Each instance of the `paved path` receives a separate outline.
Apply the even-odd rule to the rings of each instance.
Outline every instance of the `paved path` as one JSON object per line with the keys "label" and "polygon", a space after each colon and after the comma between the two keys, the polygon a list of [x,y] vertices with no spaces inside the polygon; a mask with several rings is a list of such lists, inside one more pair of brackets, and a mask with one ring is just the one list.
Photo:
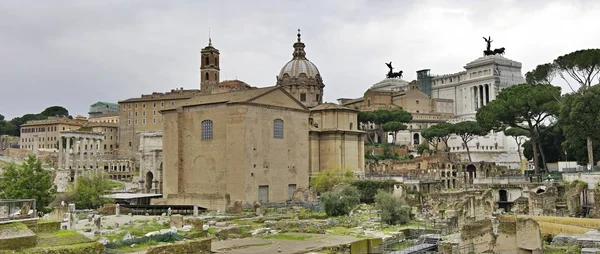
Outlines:
{"label": "paved path", "polygon": [[[229,253],[236,254],[249,253],[247,254],[258,253],[272,254],[281,253],[305,253],[311,250],[323,248],[324,247],[333,246],[350,243],[360,239],[360,238],[349,236],[325,235],[319,234],[293,234],[296,235],[307,235],[314,236],[310,239],[304,240],[291,240],[269,239],[257,238],[257,237],[219,241],[212,241],[212,251],[218,253]],[[289,235],[294,233],[285,233]]]}

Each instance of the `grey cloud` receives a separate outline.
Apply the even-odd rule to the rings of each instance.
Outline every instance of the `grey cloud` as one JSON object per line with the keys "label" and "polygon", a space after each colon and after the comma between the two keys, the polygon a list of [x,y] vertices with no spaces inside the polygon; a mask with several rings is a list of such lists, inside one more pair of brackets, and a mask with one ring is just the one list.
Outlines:
{"label": "grey cloud", "polygon": [[167,91],[176,87],[199,88],[198,66],[200,49],[207,44],[210,26],[214,45],[221,51],[221,78],[237,78],[256,86],[272,86],[281,67],[290,59],[297,28],[302,29],[302,38],[306,45],[307,57],[317,65],[326,83],[325,98],[329,102],[341,97],[358,97],[373,84],[383,79],[386,69],[384,62],[393,61],[396,68],[404,70],[406,79],[414,79],[416,70],[428,68],[437,74],[461,71],[464,64],[480,56],[485,45],[481,37],[491,35],[495,46],[507,48],[507,57],[523,62],[523,73],[558,56],[580,48],[597,47],[600,35],[589,32],[592,25],[600,23],[600,19],[593,11],[600,7],[598,1],[471,1],[384,1],[362,0],[340,1],[194,1],[128,0],[82,1],[76,0],[42,1],[4,1],[0,16],[0,113],[10,118],[27,113],[38,112],[51,105],[64,105],[74,114],[86,114],[90,104],[99,101],[117,101],[156,91]]}

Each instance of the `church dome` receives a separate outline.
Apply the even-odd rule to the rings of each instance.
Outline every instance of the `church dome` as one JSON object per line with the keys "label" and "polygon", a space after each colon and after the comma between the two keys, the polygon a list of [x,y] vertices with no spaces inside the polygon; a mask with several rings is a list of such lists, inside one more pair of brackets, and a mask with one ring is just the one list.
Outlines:
{"label": "church dome", "polygon": [[314,64],[306,58],[306,54],[304,50],[305,44],[301,42],[300,33],[298,33],[298,37],[297,42],[293,44],[294,49],[293,58],[289,62],[284,65],[279,74],[279,79],[286,77],[286,75],[291,78],[298,78],[303,74],[310,78],[317,78],[320,74],[315,64]]}
{"label": "church dome", "polygon": [[313,63],[306,59],[293,59],[284,65],[280,72],[279,76],[283,78],[286,74],[292,78],[296,78],[303,74],[310,78],[315,78],[319,73],[317,68]]}

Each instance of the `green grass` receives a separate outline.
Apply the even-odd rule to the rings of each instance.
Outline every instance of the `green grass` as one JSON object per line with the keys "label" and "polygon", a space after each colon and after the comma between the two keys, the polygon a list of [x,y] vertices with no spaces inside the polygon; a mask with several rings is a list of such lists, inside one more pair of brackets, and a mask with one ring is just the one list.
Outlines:
{"label": "green grass", "polygon": [[303,235],[285,234],[279,234],[275,235],[271,235],[264,238],[269,239],[288,240],[303,241],[308,240],[312,238],[312,236],[308,235]]}
{"label": "green grass", "polygon": [[152,241],[153,240],[146,242],[138,244],[135,244],[133,248],[129,245],[125,245],[118,248],[116,249],[125,253],[130,252],[137,252],[143,250],[145,250],[152,246],[155,246],[161,244],[160,242]]}
{"label": "green grass", "polygon": [[207,230],[209,234],[215,235],[217,231],[215,228],[210,228]]}
{"label": "green grass", "polygon": [[415,245],[413,243],[409,241],[405,241],[403,242],[392,245],[392,250],[396,251],[397,250],[402,250]]}
{"label": "green grass", "polygon": [[544,244],[543,249],[543,253],[548,254],[579,254],[581,253],[581,249],[577,246],[556,246]]}
{"label": "green grass", "polygon": [[122,189],[124,188],[124,184],[120,182],[112,181],[110,181],[109,185],[111,189],[116,189],[114,188]]}
{"label": "green grass", "polygon": [[61,230],[51,233],[42,233],[37,235],[37,247],[51,247],[58,246],[71,245],[92,242],[92,240],[81,234],[75,231],[71,230]]}

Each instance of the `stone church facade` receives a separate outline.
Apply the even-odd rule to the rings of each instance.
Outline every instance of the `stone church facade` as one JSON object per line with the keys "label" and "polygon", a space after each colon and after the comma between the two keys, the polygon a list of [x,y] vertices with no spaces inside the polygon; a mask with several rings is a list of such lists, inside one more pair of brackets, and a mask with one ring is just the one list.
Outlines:
{"label": "stone church facade", "polygon": [[140,177],[144,181],[141,185],[146,192],[161,192],[164,198],[153,200],[154,204],[198,205],[211,210],[224,210],[239,202],[245,205],[250,205],[255,202],[266,203],[278,203],[291,200],[295,191],[308,188],[310,175],[328,169],[339,169],[350,170],[358,174],[364,174],[364,132],[357,130],[357,110],[333,104],[322,104],[323,82],[316,66],[305,58],[304,45],[299,38],[294,45],[293,59],[282,68],[275,86],[260,88],[252,87],[241,81],[219,82],[218,51],[211,43],[201,53],[201,92],[183,100],[178,105],[160,110],[162,131],[162,162],[154,161],[159,157],[150,146],[143,145],[153,140],[158,133],[141,134],[139,151],[142,171]]}

